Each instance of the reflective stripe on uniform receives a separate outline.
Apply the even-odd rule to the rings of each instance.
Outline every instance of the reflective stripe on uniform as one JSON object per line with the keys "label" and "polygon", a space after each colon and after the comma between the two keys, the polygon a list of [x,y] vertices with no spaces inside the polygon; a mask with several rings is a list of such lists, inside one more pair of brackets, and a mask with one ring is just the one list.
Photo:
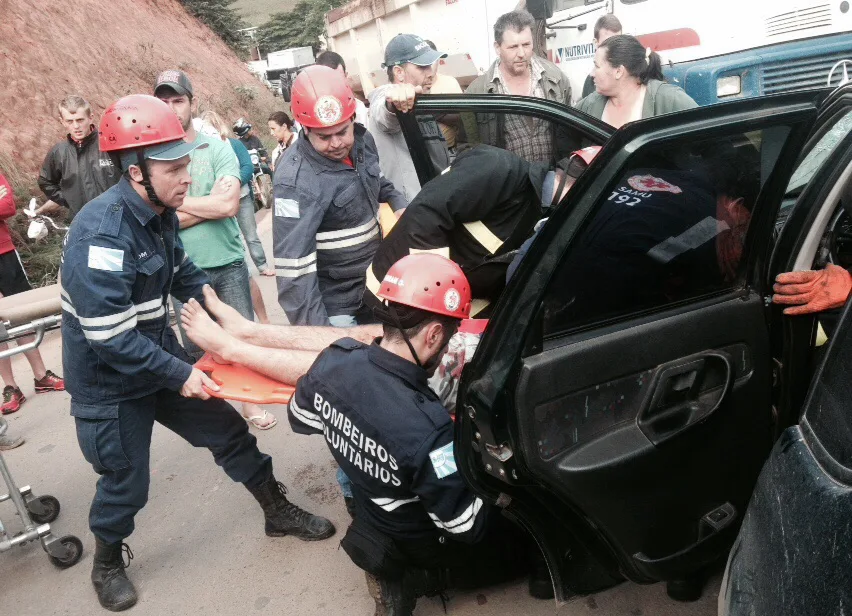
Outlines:
{"label": "reflective stripe on uniform", "polygon": [[729,228],[725,221],[720,221],[713,217],[709,216],[676,237],[670,237],[649,250],[647,254],[650,258],[662,264],[666,264],[685,252],[697,248]]}
{"label": "reflective stripe on uniform", "polygon": [[406,504],[418,502],[420,501],[419,495],[408,499],[375,498],[371,498],[372,502],[387,512],[391,512]]}
{"label": "reflective stripe on uniform", "polygon": [[439,248],[427,249],[423,249],[409,248],[409,254],[436,254],[444,257],[448,259],[450,258],[450,251],[449,247],[441,247]]}
{"label": "reflective stripe on uniform", "polygon": [[380,283],[376,277],[373,268],[372,263],[368,268],[366,272],[366,287],[369,291],[375,295],[377,295],[380,289]]}
{"label": "reflective stripe on uniform", "polygon": [[165,306],[161,303],[155,311],[141,314],[138,314],[137,319],[138,321],[142,321],[151,320],[158,318],[165,315]]}
{"label": "reflective stripe on uniform", "polygon": [[490,300],[480,299],[473,299],[471,302],[471,317],[475,316],[487,308],[490,304]]}
{"label": "reflective stripe on uniform", "polygon": [[324,427],[319,415],[305,410],[298,405],[294,396],[290,398],[289,409],[292,415],[308,426],[318,430],[323,430]]}
{"label": "reflective stripe on uniform", "polygon": [[358,227],[336,231],[317,233],[316,238],[316,246],[317,250],[330,250],[350,247],[364,243],[379,235],[380,229],[377,220],[374,219]]}
{"label": "reflective stripe on uniform", "polygon": [[500,249],[503,244],[503,240],[498,237],[481,221],[476,221],[463,224],[464,228],[491,254],[495,254]]}
{"label": "reflective stripe on uniform", "polygon": [[[79,317],[65,290],[60,287],[61,308],[77,319],[80,324],[87,339],[92,340],[106,340],[137,325],[138,321],[152,320],[165,315],[165,306],[162,299],[158,298],[150,301],[132,305],[127,309],[118,313],[96,317]],[[106,330],[93,328],[106,327],[112,325],[118,326]]]}
{"label": "reflective stripe on uniform", "polygon": [[441,521],[435,514],[429,513],[429,515],[435,525],[439,528],[453,534],[460,534],[468,531],[474,527],[476,517],[482,506],[483,502],[478,496],[457,518],[447,522]]}
{"label": "reflective stripe on uniform", "polygon": [[96,341],[103,341],[108,340],[124,332],[133,328],[137,325],[137,318],[135,314],[131,318],[115,327],[107,330],[92,330],[82,329],[83,333],[87,340]]}
{"label": "reflective stripe on uniform", "polygon": [[275,258],[276,276],[287,278],[297,278],[303,275],[317,271],[316,259],[317,257],[316,251],[306,256],[297,259],[279,258]]}

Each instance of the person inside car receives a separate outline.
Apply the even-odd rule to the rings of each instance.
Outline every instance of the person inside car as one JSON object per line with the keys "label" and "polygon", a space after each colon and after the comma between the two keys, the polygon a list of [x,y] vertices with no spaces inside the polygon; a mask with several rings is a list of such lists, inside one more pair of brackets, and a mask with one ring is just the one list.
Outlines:
{"label": "person inside car", "polygon": [[581,321],[592,315],[601,316],[668,302],[667,298],[680,296],[687,288],[698,294],[704,289],[715,289],[721,281],[732,281],[737,277],[745,237],[759,190],[759,155],[751,144],[714,145],[706,152],[702,145],[671,154],[666,161],[648,161],[648,166],[629,169],[614,187],[611,194],[582,233],[559,272],[565,279],[560,292],[552,294],[545,304],[545,319]]}
{"label": "person inside car", "polygon": [[510,151],[487,145],[480,145],[464,151],[444,173],[426,184],[381,244],[367,272],[367,289],[364,295],[364,304],[373,308],[380,303],[376,297],[379,281],[394,263],[411,252],[432,252],[449,258],[460,265],[470,281],[474,299],[472,316],[485,317],[488,313],[488,307],[502,292],[507,267],[514,253],[533,232],[534,226],[559,199],[585,167],[584,156],[590,160],[597,148],[576,153],[553,169],[545,163],[530,163]]}

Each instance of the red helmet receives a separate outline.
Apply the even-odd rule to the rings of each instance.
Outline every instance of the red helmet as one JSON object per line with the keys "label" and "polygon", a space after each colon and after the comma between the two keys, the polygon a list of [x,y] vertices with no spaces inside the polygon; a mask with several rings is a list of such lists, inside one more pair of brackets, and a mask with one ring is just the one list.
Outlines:
{"label": "red helmet", "polygon": [[430,253],[419,253],[404,257],[391,266],[381,284],[377,296],[382,299],[437,314],[464,319],[469,318],[471,307],[471,291],[467,278],[458,265],[449,259],[439,255]]}
{"label": "red helmet", "polygon": [[337,125],[354,116],[356,112],[356,99],[345,77],[341,72],[323,65],[312,65],[302,70],[295,79],[291,91],[291,107],[294,119],[304,126],[310,128],[327,128]]}
{"label": "red helmet", "polygon": [[111,105],[103,114],[100,125],[99,144],[101,152],[115,152],[151,146],[184,139],[185,133],[180,121],[167,104],[157,98],[147,95],[132,95],[121,98]]}

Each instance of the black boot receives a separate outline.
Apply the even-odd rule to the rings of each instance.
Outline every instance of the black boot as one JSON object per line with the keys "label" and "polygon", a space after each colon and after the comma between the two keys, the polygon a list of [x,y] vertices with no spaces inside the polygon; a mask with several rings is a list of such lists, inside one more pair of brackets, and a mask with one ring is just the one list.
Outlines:
{"label": "black boot", "polygon": [[404,576],[402,579],[394,580],[378,579],[380,594],[380,598],[376,600],[376,616],[412,616],[417,600],[417,595],[411,584],[407,583]]}
{"label": "black boot", "polygon": [[[129,608],[136,604],[138,598],[135,588],[126,575],[125,570],[126,566],[133,557],[130,547],[123,543],[108,544],[96,538],[96,548],[91,577],[101,605],[105,608],[112,611],[121,611]],[[128,558],[128,563],[124,563],[122,551],[124,547]]]}
{"label": "black boot", "polygon": [[254,487],[246,486],[262,507],[265,517],[265,531],[267,535],[276,537],[290,535],[306,541],[322,540],[332,536],[335,532],[335,528],[331,522],[325,518],[310,514],[289,501],[286,497],[287,490],[283,484],[271,477],[261,485]]}

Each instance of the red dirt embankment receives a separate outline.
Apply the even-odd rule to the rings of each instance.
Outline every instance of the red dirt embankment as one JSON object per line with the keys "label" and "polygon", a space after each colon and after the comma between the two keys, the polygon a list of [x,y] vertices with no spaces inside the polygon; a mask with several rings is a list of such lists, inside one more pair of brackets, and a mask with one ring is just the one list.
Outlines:
{"label": "red dirt embankment", "polygon": [[275,108],[276,100],[248,70],[240,59],[205,26],[189,15],[177,0],[75,0],[71,3],[52,0],[0,0],[0,162],[18,169],[1,169],[8,174],[14,171],[34,179],[48,149],[65,134],[58,120],[57,103],[67,94],[79,94],[91,102],[97,122],[102,111],[117,98],[132,93],[152,94],[152,83],[160,71],[177,67],[187,72],[193,83],[197,104],[201,109],[214,108],[229,122],[244,114],[265,124],[266,115]]}

